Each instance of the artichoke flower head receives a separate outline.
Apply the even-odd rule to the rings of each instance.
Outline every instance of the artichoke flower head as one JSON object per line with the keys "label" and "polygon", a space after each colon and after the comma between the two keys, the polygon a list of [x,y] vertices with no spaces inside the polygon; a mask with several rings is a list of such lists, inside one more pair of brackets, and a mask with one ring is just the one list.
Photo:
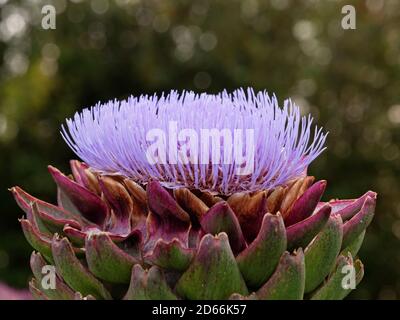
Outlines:
{"label": "artichoke flower head", "polygon": [[[77,112],[62,128],[62,136],[70,147],[83,162],[71,160],[72,175],[68,176],[49,165],[49,170],[58,188],[57,206],[33,197],[17,186],[11,189],[16,201],[26,214],[21,223],[25,236],[35,250],[30,259],[34,277],[29,286],[34,296],[44,299],[118,298],[135,299],[342,299],[353,289],[342,285],[342,269],[347,266],[355,269],[353,283],[358,284],[363,275],[363,265],[355,257],[361,245],[366,229],[374,215],[376,193],[369,191],[357,199],[320,201],[328,182],[307,175],[307,167],[325,150],[326,132],[314,125],[312,116],[302,116],[299,107],[289,99],[279,106],[277,98],[266,93],[240,89],[230,93],[213,94],[171,91],[168,95],[131,97],[123,101],[112,101]],[[41,268],[50,262],[57,270],[57,290],[41,288]]]}

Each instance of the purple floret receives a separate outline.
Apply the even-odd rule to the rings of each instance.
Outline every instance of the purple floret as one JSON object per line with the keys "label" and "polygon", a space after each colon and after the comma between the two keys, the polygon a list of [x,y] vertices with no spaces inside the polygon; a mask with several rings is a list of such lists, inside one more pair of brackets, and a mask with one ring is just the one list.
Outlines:
{"label": "purple floret", "polygon": [[[301,117],[299,107],[290,100],[286,100],[281,109],[275,96],[270,96],[264,91],[255,93],[252,89],[245,90],[240,89],[230,93],[224,91],[215,95],[184,91],[180,93],[172,90],[168,95],[131,97],[123,101],[115,100],[86,109],[74,115],[73,119],[67,119],[66,127],[62,126],[62,136],[74,152],[93,169],[102,173],[123,175],[143,184],[154,178],[168,188],[186,187],[228,195],[234,192],[272,189],[304,174],[309,164],[323,152],[327,134],[322,129],[312,125],[313,119],[310,115]],[[189,145],[181,141],[177,145],[178,149],[193,157],[189,164],[174,160],[168,155],[166,163],[150,163],[146,152],[152,143],[146,136],[152,129],[160,129],[168,135],[171,122],[176,122],[178,129],[191,129],[200,136],[203,129],[226,129],[232,133],[239,128],[243,133],[243,143],[240,150],[246,150],[249,144],[246,139],[246,130],[253,130],[254,165],[251,173],[239,174],[236,169],[248,163],[239,163],[235,157],[225,161],[224,149],[239,148],[238,144],[229,145],[221,137],[219,155],[221,160],[219,164],[212,161],[213,150],[209,150],[209,160],[206,164],[200,153],[192,152]]]}

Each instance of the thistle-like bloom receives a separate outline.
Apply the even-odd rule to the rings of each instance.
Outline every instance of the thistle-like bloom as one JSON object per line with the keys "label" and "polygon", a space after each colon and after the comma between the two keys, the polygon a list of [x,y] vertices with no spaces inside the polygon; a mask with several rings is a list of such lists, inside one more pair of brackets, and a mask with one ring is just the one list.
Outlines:
{"label": "thistle-like bloom", "polygon": [[[67,122],[69,128],[62,131],[71,148],[87,163],[71,160],[72,175],[65,175],[50,165],[49,170],[57,186],[57,206],[37,199],[18,187],[11,188],[16,201],[26,215],[20,222],[26,238],[35,250],[30,261],[34,277],[30,283],[30,289],[34,297],[41,299],[103,299],[120,298],[129,299],[301,299],[343,299],[350,291],[342,286],[343,267],[355,269],[355,284],[363,278],[363,264],[356,257],[367,227],[373,219],[377,194],[370,190],[357,199],[321,201],[327,182],[305,174],[308,164],[323,151],[326,134],[316,127],[312,136],[312,117],[300,117],[299,108],[288,100],[281,109],[275,97],[270,97],[264,92],[256,94],[251,90],[246,93],[239,91],[214,95],[172,92],[166,97],[140,97],[121,102],[111,102],[85,110]],[[57,269],[56,290],[41,288],[43,277],[42,268],[50,263]],[[242,131],[254,133],[243,139]],[[203,140],[214,139],[211,147]],[[203,133],[205,129],[215,133],[210,136]]]}
{"label": "thistle-like bloom", "polygon": [[[304,173],[309,165],[324,149],[326,134],[315,126],[313,134],[312,117],[301,117],[299,107],[290,100],[285,100],[283,108],[279,107],[277,98],[264,92],[255,93],[251,88],[246,91],[237,90],[230,94],[225,91],[216,95],[172,91],[168,95],[131,97],[124,101],[112,101],[86,109],[67,120],[67,129],[63,127],[62,135],[72,150],[92,168],[101,172],[112,173],[128,177],[139,183],[145,184],[152,179],[159,181],[164,186],[175,188],[184,186],[193,189],[205,190],[227,195],[240,191],[254,191],[274,188],[298,177]],[[158,143],[162,143],[165,151],[169,151],[168,156],[158,155],[158,162],[149,162],[148,151],[153,143],[151,133],[158,130],[165,134],[158,137]],[[251,169],[244,174],[239,174],[237,168],[246,167]],[[189,161],[181,161],[186,154]],[[215,136],[205,135],[206,130]]]}

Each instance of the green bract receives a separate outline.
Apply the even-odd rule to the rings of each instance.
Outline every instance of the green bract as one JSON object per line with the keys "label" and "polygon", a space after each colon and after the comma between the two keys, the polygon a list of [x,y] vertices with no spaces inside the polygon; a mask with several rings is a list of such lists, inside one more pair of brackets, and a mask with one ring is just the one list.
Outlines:
{"label": "green bract", "polygon": [[[363,275],[363,264],[355,257],[374,214],[376,194],[370,191],[357,199],[319,202],[327,183],[305,175],[273,190],[263,190],[251,193],[234,193],[228,197],[184,188],[169,190],[154,180],[143,186],[121,176],[107,176],[96,173],[83,163],[71,161],[73,176],[67,177],[53,167],[49,169],[58,187],[58,205],[53,205],[36,199],[17,186],[11,189],[18,204],[25,212],[26,216],[20,220],[26,238],[36,251],[32,253],[31,266],[34,277],[30,283],[31,294],[40,299],[341,299],[352,290],[342,286],[347,270],[354,270],[354,285],[358,284]],[[46,264],[55,266],[55,290],[43,287],[43,268]]]}

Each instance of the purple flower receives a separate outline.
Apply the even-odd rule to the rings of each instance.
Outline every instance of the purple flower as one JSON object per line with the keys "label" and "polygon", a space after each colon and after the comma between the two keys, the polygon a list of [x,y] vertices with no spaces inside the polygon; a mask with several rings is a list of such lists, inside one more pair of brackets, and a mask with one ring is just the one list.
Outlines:
{"label": "purple flower", "polygon": [[[311,116],[301,116],[299,107],[290,100],[285,100],[283,108],[279,107],[276,95],[270,96],[264,91],[255,93],[252,88],[245,91],[240,89],[230,93],[224,91],[215,95],[171,91],[168,95],[131,97],[123,101],[112,101],[92,107],[74,115],[73,119],[67,119],[67,125],[62,127],[62,135],[73,151],[93,169],[102,173],[122,175],[144,184],[154,178],[167,187],[174,188],[183,186],[227,195],[239,191],[254,191],[262,189],[272,189],[304,174],[309,164],[325,149],[324,145],[327,134],[312,124],[313,120]],[[214,140],[203,133],[214,131],[221,135]],[[149,150],[156,151],[152,153],[154,161],[149,160]],[[244,168],[251,168],[251,171],[239,171]],[[153,147],[164,145],[164,150]]]}

